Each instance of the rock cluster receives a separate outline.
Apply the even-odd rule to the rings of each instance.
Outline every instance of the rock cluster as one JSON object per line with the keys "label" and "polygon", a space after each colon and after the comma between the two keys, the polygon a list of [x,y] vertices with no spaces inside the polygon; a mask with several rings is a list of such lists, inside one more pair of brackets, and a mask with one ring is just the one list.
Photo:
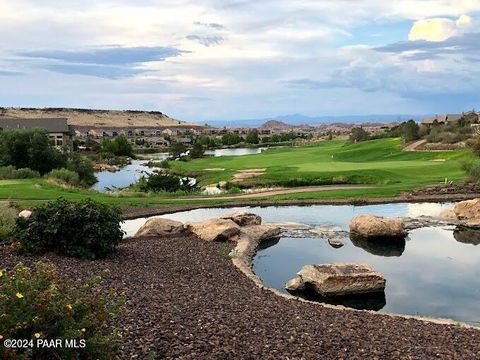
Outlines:
{"label": "rock cluster", "polygon": [[300,292],[310,290],[323,297],[341,296],[363,294],[383,292],[385,288],[386,280],[381,274],[377,272],[368,264],[343,263],[332,263],[334,264],[310,265],[304,266],[297,274],[298,276],[287,283],[285,287],[288,291],[295,292]]}
{"label": "rock cluster", "polygon": [[279,227],[272,225],[261,225],[262,221],[261,217],[255,214],[246,212],[235,212],[223,215],[221,218],[210,219],[205,221],[188,223],[184,224],[180,222],[164,218],[154,218],[147,221],[138,231],[135,236],[161,236],[171,234],[178,234],[184,232],[192,233],[200,239],[208,242],[217,241],[233,241],[246,246],[257,246],[261,241],[277,237],[281,231]]}

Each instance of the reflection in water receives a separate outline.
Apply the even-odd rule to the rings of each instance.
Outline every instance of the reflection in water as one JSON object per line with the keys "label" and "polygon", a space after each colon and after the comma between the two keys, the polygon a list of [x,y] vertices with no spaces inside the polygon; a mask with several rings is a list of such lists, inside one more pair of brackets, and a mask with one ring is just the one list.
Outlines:
{"label": "reflection in water", "polygon": [[398,257],[402,255],[405,249],[405,245],[406,243],[405,238],[373,238],[371,239],[350,234],[350,239],[353,245],[362,249],[374,255],[388,257]]}
{"label": "reflection in water", "polygon": [[453,235],[456,241],[467,244],[478,245],[480,244],[480,230],[471,229],[460,227],[458,227],[454,230]]}
{"label": "reflection in water", "polygon": [[208,155],[216,157],[227,156],[236,156],[251,155],[258,154],[267,149],[265,148],[259,147],[261,148],[230,148],[224,149],[206,150],[204,155]]}
{"label": "reflection in water", "polygon": [[261,241],[258,247],[257,248],[258,252],[260,250],[264,250],[275,245],[279,243],[280,239],[280,237],[275,237],[271,238]]}
{"label": "reflection in water", "polygon": [[116,188],[122,188],[127,187],[134,183],[143,175],[152,173],[152,169],[144,165],[148,160],[132,160],[132,163],[126,166],[122,167],[119,171],[114,173],[106,171],[102,172],[97,172],[96,174],[98,181],[95,185],[94,183],[93,189],[100,191],[108,191],[113,190]]}
{"label": "reflection in water", "polygon": [[298,296],[311,301],[321,302],[333,305],[343,305],[343,306],[361,310],[369,310],[378,311],[385,307],[386,301],[385,292],[381,292],[366,294],[350,295],[346,296],[324,297],[320,296],[313,290],[308,288],[301,292],[291,292],[293,296]]}
{"label": "reflection in water", "polygon": [[[253,261],[253,270],[267,286],[286,292],[284,288],[286,282],[296,276],[297,272],[306,264],[323,264],[339,262],[368,263],[387,279],[385,291],[385,303],[376,306],[366,305],[362,308],[378,309],[382,312],[388,312],[447,318],[473,323],[480,322],[480,246],[471,246],[478,243],[479,234],[451,227],[418,228],[410,231],[408,241],[404,244],[396,245],[392,248],[379,250],[376,245],[345,241],[345,245],[339,249],[332,248],[325,238],[283,237],[275,245],[266,243],[258,252]],[[221,216],[227,212],[241,210],[253,212],[261,216],[265,222],[295,222],[309,225],[313,228],[318,227],[335,226],[347,231],[350,219],[355,215],[366,214],[389,216],[408,216],[413,213],[418,215],[435,216],[440,210],[451,208],[451,204],[404,204],[400,203],[362,206],[334,205],[262,207],[239,207],[232,209],[199,209],[160,216],[180,221],[200,221]],[[132,236],[147,219],[138,219],[124,222],[123,228]],[[357,307],[354,303],[347,302],[348,306]]]}

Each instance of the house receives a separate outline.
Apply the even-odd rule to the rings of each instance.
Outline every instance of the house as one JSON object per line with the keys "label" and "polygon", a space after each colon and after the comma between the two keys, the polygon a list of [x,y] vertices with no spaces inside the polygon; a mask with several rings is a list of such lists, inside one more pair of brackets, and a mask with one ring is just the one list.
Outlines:
{"label": "house", "polygon": [[71,144],[72,134],[71,128],[69,126],[66,118],[0,118],[0,131],[9,130],[25,130],[37,128],[45,129],[47,132],[53,144],[58,147]]}
{"label": "house", "polygon": [[433,125],[435,122],[439,124],[454,123],[458,122],[458,121],[464,117],[464,114],[449,114],[445,115],[436,115],[432,117],[427,118],[423,120],[422,119],[422,124],[429,126]]}
{"label": "house", "polygon": [[441,124],[445,124],[447,119],[447,116],[445,115],[436,115],[422,120],[422,124],[429,126],[433,125],[435,123]]}

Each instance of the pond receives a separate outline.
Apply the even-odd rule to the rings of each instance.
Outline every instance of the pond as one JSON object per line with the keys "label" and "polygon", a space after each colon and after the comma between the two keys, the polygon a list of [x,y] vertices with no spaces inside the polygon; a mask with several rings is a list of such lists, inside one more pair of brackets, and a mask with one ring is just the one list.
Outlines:
{"label": "pond", "polygon": [[[161,161],[167,159],[169,154],[167,153],[142,154],[143,160],[132,160],[131,164],[121,168],[120,171],[114,173],[106,171],[96,173],[98,181],[91,189],[104,192],[120,188],[127,187],[134,183],[144,174],[148,174],[152,172],[150,168],[143,165],[149,161],[149,159],[153,161]],[[216,157],[225,156],[237,156],[258,154],[267,149],[265,148],[233,148],[229,149],[218,149],[205,151],[205,154]]]}
{"label": "pond", "polygon": [[[412,230],[405,242],[389,247],[376,247],[369,244],[352,242],[346,234],[341,240],[345,245],[338,249],[331,247],[324,236],[294,236],[285,235],[278,240],[263,245],[258,251],[253,261],[253,269],[266,285],[284,292],[284,284],[296,275],[303,265],[342,262],[367,263],[384,275],[387,281],[384,295],[357,299],[345,299],[341,304],[355,308],[375,310],[383,312],[446,318],[478,325],[480,318],[480,248],[480,232],[456,232],[452,227],[431,227]],[[246,210],[262,216],[264,222],[295,222],[309,225],[313,228],[318,227],[333,226],[347,231],[350,219],[355,215],[364,214],[417,217],[422,215],[437,216],[442,209],[450,208],[452,204],[411,204],[402,203],[364,206],[335,206],[331,205],[313,206],[255,207],[224,209],[201,209],[160,216],[181,221],[199,221],[220,216],[226,212],[238,210]],[[127,221],[122,225],[128,236],[132,236],[146,220],[146,218]]]}
{"label": "pond", "polygon": [[262,152],[268,148],[260,147],[258,148],[229,148],[223,149],[207,150],[205,151],[205,155],[213,156],[215,157],[228,156],[238,156],[249,155],[258,154]]}
{"label": "pond", "polygon": [[106,171],[100,172],[95,173],[98,181],[92,188],[99,191],[103,192],[113,190],[116,188],[120,188],[127,187],[134,183],[143,175],[148,174],[152,172],[150,168],[144,165],[149,160],[132,160],[131,164],[127,165],[123,167],[117,172],[110,172]]}

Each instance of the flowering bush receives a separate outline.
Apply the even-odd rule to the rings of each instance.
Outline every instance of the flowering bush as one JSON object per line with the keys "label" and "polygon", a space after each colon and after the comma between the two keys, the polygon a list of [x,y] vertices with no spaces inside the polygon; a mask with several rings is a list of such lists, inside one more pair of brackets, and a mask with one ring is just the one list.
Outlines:
{"label": "flowering bush", "polygon": [[20,241],[19,253],[28,254],[39,254],[50,251],[63,255],[88,259],[103,258],[113,251],[122,239],[123,235],[120,225],[121,219],[121,213],[118,208],[98,203],[90,199],[83,200],[78,202],[70,201],[61,198],[35,208],[31,217],[27,219],[18,218],[13,235],[16,240]]}
{"label": "flowering bush", "polygon": [[[12,271],[0,270],[0,344],[7,339],[22,339],[29,342],[25,348],[8,348],[0,345],[0,359],[109,359],[114,358],[119,346],[120,333],[108,331],[106,325],[107,321],[117,315],[124,301],[122,297],[111,294],[107,298],[99,295],[98,284],[101,279],[97,277],[81,286],[60,280],[57,275],[56,268],[51,264],[38,262],[35,272],[19,263]],[[48,348],[36,345],[41,342],[51,341],[53,338],[77,344],[77,348],[57,347]]]}

